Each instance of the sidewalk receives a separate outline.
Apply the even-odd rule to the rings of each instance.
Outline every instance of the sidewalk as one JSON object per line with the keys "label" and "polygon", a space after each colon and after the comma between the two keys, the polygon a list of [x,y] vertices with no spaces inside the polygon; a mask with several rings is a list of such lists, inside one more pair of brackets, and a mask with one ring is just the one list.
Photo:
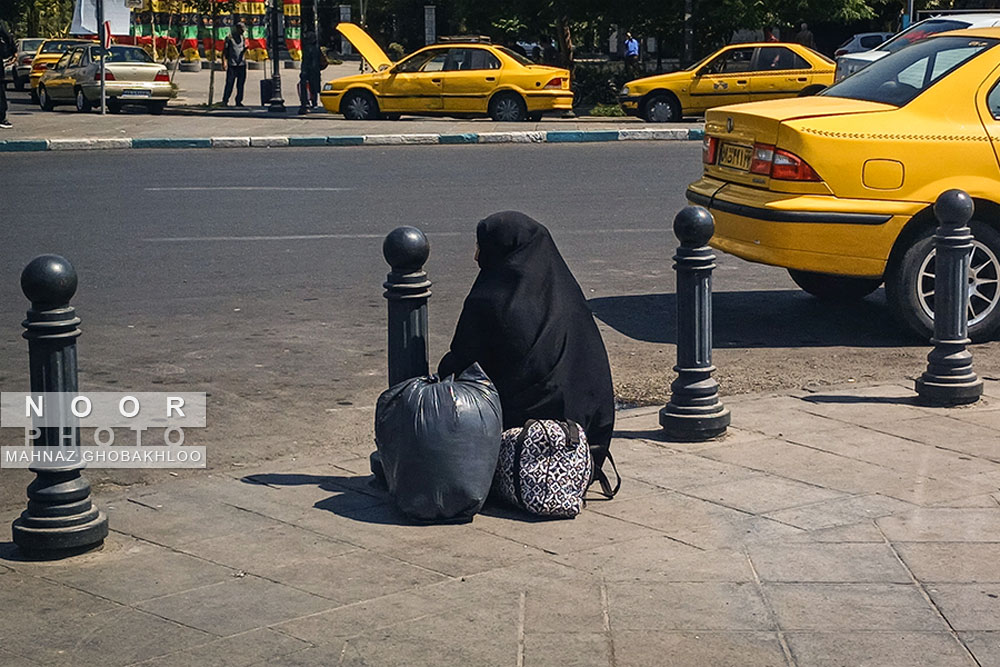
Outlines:
{"label": "sidewalk", "polygon": [[[407,116],[398,121],[348,121],[338,114],[330,114],[321,108],[305,116],[298,116],[295,89],[299,74],[297,70],[282,70],[283,90],[287,108],[286,113],[271,113],[258,105],[261,70],[249,71],[244,109],[228,108],[207,109],[208,70],[195,73],[178,72],[179,97],[170,102],[164,115],[154,116],[137,107],[125,109],[119,114],[78,113],[73,106],[59,106],[52,112],[44,112],[29,101],[28,94],[9,91],[11,129],[0,132],[0,152],[21,151],[140,148],[175,148],[314,146],[567,142],[637,140],[701,140],[703,123],[699,121],[652,126],[637,118],[573,117],[546,116],[538,123],[498,123],[488,119],[462,119]],[[357,73],[357,63],[349,63],[324,70],[324,80]],[[225,77],[223,72],[216,72],[215,102],[221,101]]]}
{"label": "sidewalk", "polygon": [[[648,408],[620,413],[613,450],[625,479],[620,496],[611,502],[594,501],[573,521],[534,521],[495,507],[462,526],[408,526],[368,483],[367,457],[282,460],[231,475],[211,474],[95,498],[109,516],[112,533],[103,551],[52,564],[17,561],[6,532],[0,533],[0,664],[13,665],[552,665],[664,666],[849,665],[1000,666],[1000,381],[988,380],[984,399],[975,406],[945,410],[917,407],[909,383],[815,393],[800,392],[730,398],[733,426],[723,440],[695,445],[658,442],[657,410]],[[0,514],[4,532],[17,513]]]}

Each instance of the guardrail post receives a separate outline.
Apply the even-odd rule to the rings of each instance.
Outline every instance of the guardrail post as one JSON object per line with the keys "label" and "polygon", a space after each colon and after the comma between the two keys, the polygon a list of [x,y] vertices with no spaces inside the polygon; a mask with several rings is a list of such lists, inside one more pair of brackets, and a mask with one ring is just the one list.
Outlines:
{"label": "guardrail post", "polygon": [[710,439],[724,433],[730,423],[730,412],[719,400],[718,383],[712,375],[715,369],[712,363],[711,273],[714,268],[715,255],[707,244],[714,232],[714,221],[709,211],[699,206],[687,206],[676,215],[673,226],[675,234],[680,241],[675,256],[677,311],[677,365],[673,368],[679,374],[671,386],[672,395],[668,403],[660,412],[659,421],[667,438],[678,441],[693,442]]}
{"label": "guardrail post", "polygon": [[403,226],[395,229],[386,236],[383,245],[383,254],[391,269],[384,284],[385,291],[383,296],[388,300],[388,341],[387,350],[389,387],[411,378],[427,375],[429,370],[427,345],[428,327],[427,306],[431,284],[422,268],[429,255],[429,243],[422,231],[414,227]]}
{"label": "guardrail post", "polygon": [[928,369],[914,382],[919,402],[929,405],[942,406],[968,404],[978,401],[983,391],[983,382],[973,370],[972,353],[965,347],[971,342],[968,336],[968,295],[971,254],[974,238],[968,225],[974,213],[974,203],[969,195],[962,190],[952,189],[941,194],[935,202],[934,211],[939,223],[934,239],[935,253],[934,304],[934,347],[928,355]]}
{"label": "guardrail post", "polygon": [[[31,393],[59,392],[66,398],[55,405],[42,405],[45,411],[54,411],[61,417],[60,426],[41,427],[35,446],[73,448],[79,451],[79,428],[69,420],[69,397],[78,391],[76,339],[81,333],[77,326],[81,322],[69,302],[77,289],[77,274],[68,260],[57,255],[41,255],[32,260],[21,273],[21,290],[32,303],[25,320],[23,337],[28,340]],[[108,518],[91,502],[89,481],[81,474],[83,464],[73,463],[57,467],[47,464],[30,467],[37,477],[27,488],[28,507],[12,525],[13,542],[30,557],[48,559],[69,556],[100,546],[108,534]]]}

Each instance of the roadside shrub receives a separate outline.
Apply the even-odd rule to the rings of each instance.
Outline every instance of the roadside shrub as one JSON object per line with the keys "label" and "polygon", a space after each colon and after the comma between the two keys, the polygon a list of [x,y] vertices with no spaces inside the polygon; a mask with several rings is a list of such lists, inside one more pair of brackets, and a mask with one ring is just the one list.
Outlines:
{"label": "roadside shrub", "polygon": [[617,105],[617,94],[627,80],[622,63],[612,63],[577,63],[574,69],[572,87],[575,94],[574,104],[579,106],[592,105]]}
{"label": "roadside shrub", "polygon": [[626,115],[618,103],[612,104],[598,104],[593,107],[590,112],[590,116],[611,117],[622,117]]}

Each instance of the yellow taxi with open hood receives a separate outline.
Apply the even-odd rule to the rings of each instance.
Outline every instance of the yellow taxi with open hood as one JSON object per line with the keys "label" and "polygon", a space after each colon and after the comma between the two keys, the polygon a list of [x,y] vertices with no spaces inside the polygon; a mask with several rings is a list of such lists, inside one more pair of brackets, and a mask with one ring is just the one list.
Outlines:
{"label": "yellow taxi with open hood", "polygon": [[369,35],[356,24],[341,23],[337,27],[376,72],[331,80],[322,86],[321,102],[328,111],[341,114],[352,120],[394,119],[403,114],[455,116],[489,116],[498,121],[538,121],[545,113],[572,110],[573,98],[568,70],[536,64],[506,47],[491,44],[487,38],[447,38],[436,44],[422,48],[397,63],[393,62]]}
{"label": "yellow taxi with open hood", "polygon": [[919,335],[929,336],[933,328],[935,263],[932,237],[936,226],[932,206],[938,196],[951,188],[962,188],[975,199],[975,215],[970,225],[975,238],[968,281],[969,334],[975,340],[989,339],[1000,326],[1000,28],[946,32],[893,53],[814,97],[735,105],[708,111],[706,118],[702,178],[688,187],[687,199],[710,209],[717,223],[712,246],[745,259],[787,268],[797,284],[811,294],[827,298],[861,298],[885,283],[887,302],[902,322]]}

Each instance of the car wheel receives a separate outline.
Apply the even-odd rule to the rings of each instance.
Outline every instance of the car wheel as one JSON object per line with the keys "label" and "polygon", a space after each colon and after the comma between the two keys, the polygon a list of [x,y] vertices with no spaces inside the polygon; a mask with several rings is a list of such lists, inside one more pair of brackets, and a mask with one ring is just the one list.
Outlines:
{"label": "car wheel", "polygon": [[500,93],[491,100],[489,106],[489,114],[494,121],[501,122],[521,122],[527,120],[527,112],[525,103],[520,96],[515,93]]}
{"label": "car wheel", "polygon": [[375,120],[379,118],[379,113],[377,103],[373,96],[369,93],[365,91],[352,91],[347,94],[342,103],[342,112],[346,119],[351,120]]}
{"label": "car wheel", "polygon": [[116,98],[107,98],[106,103],[108,112],[114,114],[120,113],[122,106],[121,102]]}
{"label": "car wheel", "polygon": [[827,274],[789,269],[787,270],[792,279],[801,289],[818,298],[833,301],[848,301],[860,299],[874,292],[881,284],[882,280],[878,278],[868,278]]}
{"label": "car wheel", "polygon": [[38,102],[42,110],[47,111],[53,111],[54,105],[49,96],[45,87],[41,85],[38,88]]}
{"label": "car wheel", "polygon": [[670,95],[660,94],[649,99],[644,106],[642,116],[648,122],[656,123],[669,122],[675,122],[680,120],[681,116],[679,105],[676,99]]}
{"label": "car wheel", "polygon": [[536,123],[541,121],[543,117],[543,112],[534,112],[529,115],[529,120]]}
{"label": "car wheel", "polygon": [[167,103],[162,101],[158,102],[154,102],[149,104],[149,110],[150,114],[155,115],[160,115],[163,113]]}
{"label": "car wheel", "polygon": [[76,108],[78,112],[90,112],[92,109],[92,104],[86,97],[82,89],[78,88],[76,91]]}
{"label": "car wheel", "polygon": [[[933,335],[934,286],[936,269],[933,237],[935,230],[929,227],[915,238],[898,258],[891,263],[887,272],[886,285],[887,298],[894,313],[909,329],[925,340]],[[968,335],[975,342],[987,341],[1000,327],[1000,234],[993,227],[973,220],[970,225],[974,238],[968,278]]]}

